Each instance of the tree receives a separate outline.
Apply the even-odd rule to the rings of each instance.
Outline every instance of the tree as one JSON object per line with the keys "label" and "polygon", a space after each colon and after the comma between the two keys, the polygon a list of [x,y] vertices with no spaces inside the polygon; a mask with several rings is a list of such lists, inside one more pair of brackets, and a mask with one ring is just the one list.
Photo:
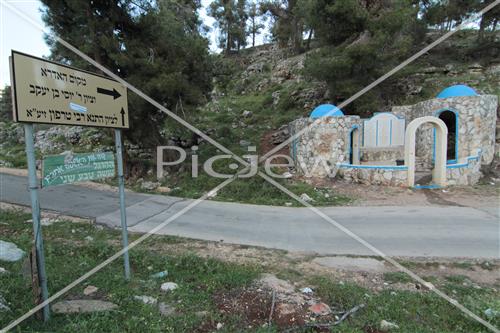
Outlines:
{"label": "tree", "polygon": [[227,54],[234,50],[238,51],[247,45],[246,39],[247,37],[247,32],[246,28],[247,24],[248,16],[246,9],[246,0],[215,0],[209,5],[208,14],[216,20],[216,26],[219,30],[219,34],[218,38],[219,46]]}
{"label": "tree", "polygon": [[[489,30],[491,32],[491,38],[494,42],[495,37],[495,33],[497,28],[497,26],[500,20],[500,6],[496,6],[482,16],[479,27],[478,40],[479,42],[483,42],[486,38],[485,37],[485,32]],[[486,7],[486,5],[491,4],[492,0],[486,1],[480,1],[479,9]]]}
{"label": "tree", "polygon": [[236,34],[235,38],[237,46],[238,51],[247,45],[246,39],[247,37],[247,29],[246,29],[248,17],[246,5],[246,0],[237,0],[236,10],[237,24]]}
{"label": "tree", "polygon": [[[413,45],[417,45],[425,37],[425,26],[418,18],[419,7],[413,4],[411,0],[403,0],[396,2],[373,1],[360,2],[356,0],[314,0],[312,7],[317,18],[317,22],[311,22],[319,42],[323,47],[306,58],[305,73],[314,78],[327,82],[331,93],[333,103],[338,104],[378,78],[410,55],[413,50]],[[394,96],[386,95],[390,81],[386,81],[352,103],[343,111],[365,116],[386,106],[385,102]]]}
{"label": "tree", "polygon": [[430,0],[424,13],[424,21],[431,26],[437,26],[444,31],[449,31],[464,21],[477,11],[481,1],[479,0]]}
{"label": "tree", "polygon": [[[171,110],[181,98],[186,109],[202,102],[211,87],[211,66],[208,50],[208,41],[200,35],[197,11],[200,5],[198,0],[157,1],[130,0],[75,1],[67,0],[41,0],[45,6],[43,20],[56,34],[119,75]],[[124,131],[128,139],[137,144],[148,147],[158,144],[162,139],[160,132],[166,118],[164,114],[135,94],[129,94],[130,131]],[[73,53],[51,39],[47,39],[51,49],[51,58],[85,69],[96,71],[93,67]]]}
{"label": "tree", "polygon": [[251,36],[252,40],[252,47],[255,47],[255,43],[256,35],[260,33],[262,29],[264,29],[265,25],[258,21],[259,15],[260,17],[257,5],[254,1],[249,5],[248,10],[248,18],[250,22],[248,30],[248,34]]}
{"label": "tree", "polygon": [[216,26],[219,30],[219,34],[218,38],[219,46],[227,55],[236,45],[235,37],[236,31],[236,24],[237,20],[235,12],[235,5],[234,0],[214,0],[210,5],[208,10],[208,14],[216,20]]}
{"label": "tree", "polygon": [[13,114],[12,95],[11,86],[7,85],[1,90],[0,99],[0,121],[8,121],[13,119]]}
{"label": "tree", "polygon": [[288,47],[289,43],[296,54],[302,51],[302,47],[304,27],[304,13],[302,9],[302,4],[303,0],[268,0],[261,3],[261,12],[270,14],[274,21],[271,31],[275,39],[277,40],[280,47]]}

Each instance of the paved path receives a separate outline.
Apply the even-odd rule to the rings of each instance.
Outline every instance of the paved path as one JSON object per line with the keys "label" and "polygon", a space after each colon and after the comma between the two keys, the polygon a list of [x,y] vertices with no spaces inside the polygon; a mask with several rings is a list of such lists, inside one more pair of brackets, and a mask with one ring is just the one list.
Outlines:
{"label": "paved path", "polygon": [[[419,256],[500,258],[499,245],[500,233],[498,216],[469,207],[429,206],[422,207],[339,207],[321,208],[325,213],[388,255],[397,256]],[[291,208],[204,201],[157,233],[202,239],[296,251],[316,252],[320,254],[343,254],[374,255],[371,251],[305,208]],[[40,197],[42,208],[58,211],[68,214],[95,218],[97,222],[112,227],[118,227],[120,223],[117,193],[92,189],[74,185],[65,185],[41,190]],[[148,232],[193,201],[165,196],[127,193],[127,211],[129,230],[133,232]],[[22,177],[0,174],[0,201],[29,205],[29,197],[26,178]]]}

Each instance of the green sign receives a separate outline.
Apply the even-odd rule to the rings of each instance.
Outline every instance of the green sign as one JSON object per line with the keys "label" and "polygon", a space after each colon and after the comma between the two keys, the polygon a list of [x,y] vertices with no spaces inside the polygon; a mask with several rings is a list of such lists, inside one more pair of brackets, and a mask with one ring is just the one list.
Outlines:
{"label": "green sign", "polygon": [[44,157],[42,165],[42,187],[52,186],[97,179],[101,179],[115,176],[115,163],[114,154],[110,152],[105,152],[101,153],[89,153],[77,154],[55,155]]}

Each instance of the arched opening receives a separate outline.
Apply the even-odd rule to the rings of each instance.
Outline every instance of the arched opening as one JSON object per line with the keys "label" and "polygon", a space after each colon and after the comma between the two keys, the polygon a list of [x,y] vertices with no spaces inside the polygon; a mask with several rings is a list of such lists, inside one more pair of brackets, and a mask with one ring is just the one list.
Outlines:
{"label": "arched opening", "polygon": [[442,186],[446,185],[446,173],[447,129],[446,125],[440,118],[429,116],[414,119],[407,127],[405,135],[405,164],[407,167],[407,180],[408,186],[413,187],[415,184],[415,168],[416,156],[415,152],[416,146],[416,132],[421,125],[428,123],[434,127],[435,133],[435,142],[434,146],[435,152],[435,156],[434,165],[432,171],[432,181],[433,185]]}
{"label": "arched opening", "polygon": [[358,127],[356,126],[351,129],[349,137],[349,164],[353,164],[357,165],[360,164],[359,150],[360,146],[360,132]]}
{"label": "arched opening", "polygon": [[435,140],[433,137],[434,127],[429,123],[425,123],[417,128],[416,133],[415,163],[415,186],[422,186],[424,187],[433,185],[433,170],[435,166],[435,153],[433,153],[435,149]]}
{"label": "arched opening", "polygon": [[458,119],[456,113],[450,110],[443,110],[438,113],[438,118],[442,120],[445,123],[448,130],[447,139],[447,163],[456,163],[458,156]]}

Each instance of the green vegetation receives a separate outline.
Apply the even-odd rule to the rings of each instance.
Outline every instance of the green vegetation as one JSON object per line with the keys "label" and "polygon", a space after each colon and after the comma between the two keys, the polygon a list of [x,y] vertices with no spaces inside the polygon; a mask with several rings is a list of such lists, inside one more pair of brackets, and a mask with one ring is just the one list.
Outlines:
{"label": "green vegetation", "polygon": [[[73,45],[99,63],[116,73],[159,103],[171,109],[181,103],[186,107],[196,106],[205,102],[205,97],[211,88],[211,64],[208,48],[208,40],[201,35],[200,22],[198,17],[199,1],[182,1],[184,2],[130,0],[100,1],[84,1],[49,0],[43,1],[44,23],[59,37]],[[134,93],[129,93],[128,98],[131,129],[124,132],[127,139],[133,143],[146,147],[160,143],[162,138],[160,130],[166,115]],[[51,58],[56,61],[66,62],[79,68],[97,71],[97,69],[57,42],[48,37],[47,42],[51,48]]]}
{"label": "green vegetation", "polygon": [[[345,280],[341,283],[330,276],[312,275],[293,260],[281,267],[260,265],[236,264],[199,256],[196,252],[197,247],[189,248],[190,240],[167,236],[155,236],[130,251],[133,275],[130,282],[124,282],[122,262],[117,260],[68,292],[60,299],[98,299],[112,302],[120,306],[117,310],[106,313],[61,315],[55,313],[47,325],[31,317],[19,326],[18,330],[34,332],[121,332],[126,331],[145,332],[191,332],[206,329],[214,329],[217,322],[225,323],[221,332],[277,332],[276,327],[247,328],[237,313],[219,311],[217,297],[222,292],[228,296],[244,288],[249,288],[261,273],[270,272],[296,283],[313,287],[315,296],[331,306],[333,311],[344,311],[360,304],[367,305],[331,332],[359,332],[369,327],[376,328],[380,320],[384,319],[398,324],[401,332],[454,332],[486,332],[486,329],[434,294],[423,290],[403,291],[389,288],[382,291],[374,291]],[[54,293],[106,259],[120,249],[120,232],[111,230],[100,230],[91,224],[70,222],[58,222],[43,228],[49,288],[50,293]],[[10,273],[0,274],[0,294],[7,300],[12,312],[0,312],[0,328],[32,308],[32,296],[28,275],[22,262],[12,263],[0,263]],[[468,284],[464,284],[465,278],[458,276],[452,276],[438,286],[475,313],[481,315],[488,307],[497,312],[500,308],[498,291],[490,287],[475,288]],[[12,211],[0,210],[0,232],[2,240],[14,242],[24,250],[30,249],[32,242],[32,225],[25,222],[31,215]],[[144,304],[134,299],[133,295],[149,295],[175,308],[175,316],[162,316],[154,306]],[[173,281],[180,286],[175,292],[165,293],[160,291],[161,282]],[[100,289],[93,296],[83,296],[83,289],[90,284]],[[169,271],[166,280],[150,278],[151,274],[165,270]],[[390,283],[405,279],[400,275],[392,274],[384,277],[395,277]],[[500,325],[499,317],[490,320],[493,325]],[[138,235],[131,235],[132,242]]]}
{"label": "green vegetation", "polygon": [[[156,241],[149,240],[131,251],[130,257],[133,273],[133,279],[128,283],[123,280],[123,268],[121,260],[114,262],[68,293],[63,297],[67,299],[84,298],[81,291],[89,284],[99,287],[99,298],[119,304],[120,309],[111,313],[95,314],[63,315],[53,314],[50,324],[46,325],[31,318],[21,325],[23,331],[92,332],[122,332],[126,331],[145,332],[191,332],[201,324],[202,319],[195,312],[208,311],[207,317],[202,320],[217,321],[222,319],[211,299],[216,291],[229,290],[247,285],[258,276],[259,271],[257,267],[229,264],[217,260],[201,258],[191,253],[185,253],[181,255],[169,255],[146,248]],[[119,232],[109,230],[101,231],[89,224],[78,224],[67,222],[62,222],[44,228],[46,262],[50,293],[56,292],[119,250]],[[32,297],[28,281],[23,275],[22,263],[1,263],[10,273],[0,275],[0,294],[10,302],[11,313],[3,312],[0,316],[0,327],[4,327],[7,323],[28,311],[32,306]],[[23,249],[30,249],[32,231],[31,224],[24,223],[31,215],[0,211],[0,220],[8,223],[0,225],[2,240],[13,241]],[[133,295],[149,295],[169,304],[174,304],[179,315],[163,318],[157,310],[134,299]],[[167,294],[160,291],[160,285],[163,281],[148,278],[152,273],[168,270],[168,281],[175,281],[180,287],[175,293]],[[161,237],[162,244],[176,243],[178,239],[171,237]],[[237,327],[237,318],[228,318],[226,322],[233,322],[235,326],[229,326],[227,332]],[[87,236],[93,237],[92,241],[83,240]]]}
{"label": "green vegetation", "polygon": [[406,274],[402,272],[388,272],[383,275],[384,280],[390,283],[395,283],[399,282],[404,283],[412,282],[413,280]]}
{"label": "green vegetation", "polygon": [[[467,318],[458,310],[444,300],[429,292],[423,293],[408,291],[392,291],[388,290],[374,294],[361,287],[350,283],[340,284],[332,284],[330,280],[324,277],[313,278],[313,283],[318,286],[317,293],[328,303],[340,304],[339,308],[351,308],[363,302],[366,306],[361,315],[353,317],[351,321],[344,323],[337,328],[339,332],[360,332],[360,328],[376,328],[382,317],[401,326],[399,332],[436,332],[445,333],[468,332],[487,332],[487,329]],[[497,295],[490,290],[465,287],[450,281],[443,286],[445,290],[466,307],[475,313],[480,314],[488,307],[496,308],[500,306]],[[497,319],[491,324],[498,325],[500,321]]]}

